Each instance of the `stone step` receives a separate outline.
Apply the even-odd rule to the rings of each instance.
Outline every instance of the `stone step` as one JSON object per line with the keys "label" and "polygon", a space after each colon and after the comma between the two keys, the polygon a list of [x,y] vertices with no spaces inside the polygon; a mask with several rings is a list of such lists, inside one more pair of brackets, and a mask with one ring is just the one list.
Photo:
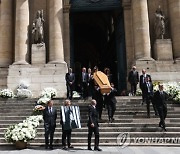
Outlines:
{"label": "stone step", "polygon": [[[128,116],[126,117],[134,115],[135,117],[135,115],[139,116],[143,116],[147,114],[147,111],[143,110],[144,111],[116,111],[114,116]],[[9,117],[7,116],[22,116],[26,117],[31,115],[32,113],[32,111],[25,112],[19,111],[20,112],[6,113],[8,112],[0,113],[0,118],[5,116]],[[175,116],[179,116],[180,114],[179,112],[176,112],[172,110],[173,111],[168,111],[168,115],[167,115],[168,117]],[[81,117],[83,116],[87,116],[87,111],[83,111],[83,113],[81,110]],[[150,112],[151,116],[152,114],[154,118],[154,113],[153,108]],[[106,115],[109,113],[107,111],[103,111],[103,114]],[[59,117],[59,112],[58,115]]]}
{"label": "stone step", "polygon": [[[145,145],[152,146],[150,145],[163,146],[165,145],[176,146],[174,145],[178,146],[180,145],[178,141],[177,143],[178,138],[177,141],[175,138],[174,143],[168,143],[166,144],[161,142],[164,138],[164,141],[167,141],[172,138],[162,137],[154,137],[157,141],[159,138],[160,143],[149,143],[151,139],[153,142],[152,137],[150,138],[145,140],[145,138],[130,138],[132,139],[127,138],[131,144],[130,144],[131,146],[136,145]],[[118,145],[117,140],[118,142],[117,137],[100,137],[100,146],[105,145]],[[83,145],[87,146],[87,137],[80,137],[82,138],[76,137],[72,137],[71,140],[72,145]],[[38,138],[36,136],[35,140],[31,141],[30,142],[31,145],[44,145],[44,137]],[[61,145],[61,136],[54,138],[54,145]],[[0,138],[0,143],[5,143],[5,142],[4,138]],[[92,147],[94,144],[94,136],[92,139]],[[141,143],[136,143],[138,141]],[[174,139],[173,137],[172,139]]]}
{"label": "stone step", "polygon": [[[127,133],[129,134],[131,138],[136,137],[164,137],[164,138],[167,137],[175,137],[173,138],[177,137],[180,138],[180,134],[176,132],[164,132],[160,129],[162,128],[157,128],[156,132],[127,132],[100,132],[100,138],[112,138],[110,137],[116,138],[123,133]],[[79,132],[74,132],[73,130],[71,137],[72,135],[72,139],[74,137],[79,138],[83,138],[88,136],[88,131],[84,132],[80,132],[82,131],[80,129]],[[44,131],[42,132],[38,132],[36,138],[36,139],[43,138],[44,140]],[[62,134],[61,130],[60,132],[55,131],[54,137],[61,138]],[[3,138],[4,137],[4,133],[0,133],[0,138]]]}
{"label": "stone step", "polygon": [[[99,130],[101,133],[106,132],[112,132],[110,133],[117,132],[145,132],[149,133],[156,132],[160,132],[162,129],[158,127],[158,125],[154,126],[156,127],[108,127],[106,128],[100,127]],[[170,132],[178,132],[180,128],[180,127],[166,127],[167,131]],[[73,132],[88,132],[88,128],[83,126],[81,129],[73,129]],[[38,134],[39,134],[43,133],[44,135],[44,129],[43,125],[37,128]],[[4,136],[4,131],[8,128],[0,128],[0,136]],[[62,129],[60,125],[59,124],[56,128],[56,132],[62,132]]]}
{"label": "stone step", "polygon": [[[145,112],[143,113],[136,113],[131,115],[129,114],[130,115],[115,114],[114,116],[115,120],[124,120],[122,119],[132,120],[145,118],[147,117],[147,113]],[[0,118],[0,120],[25,120],[27,116],[31,116],[29,115],[22,115],[24,116],[20,115],[19,116],[17,115],[1,115]],[[180,115],[179,113],[175,114],[171,113],[173,114],[168,114],[166,119],[174,120],[178,122],[179,120],[180,122]],[[87,114],[83,114],[83,116],[81,113],[81,121],[87,120],[88,119],[88,115]],[[158,118],[159,120],[158,116],[156,116],[155,117],[154,112],[151,112],[150,116],[152,117],[150,118]],[[108,119],[108,115],[107,113],[102,115],[102,119]],[[59,119],[60,118],[58,114],[57,119]]]}
{"label": "stone step", "polygon": [[[156,127],[157,129],[158,125],[158,121],[154,122],[142,123],[115,123],[117,122],[109,123],[99,123],[100,127],[100,129],[103,128],[107,129],[106,128],[112,129],[121,127],[125,128],[128,127],[126,128],[130,127],[135,129],[138,128],[147,128]],[[180,123],[166,123],[166,127],[168,128],[169,127],[180,127]],[[0,128],[5,129],[7,128],[14,123],[15,124],[17,124],[13,122],[8,124],[6,123],[7,124],[2,124],[1,123]],[[83,128],[87,128],[87,123],[83,123],[81,124]],[[61,128],[60,124],[57,123],[57,128]],[[38,127],[40,128],[44,128],[43,124],[42,124]]]}
{"label": "stone step", "polygon": [[[118,123],[141,123],[145,124],[148,123],[152,123],[152,121],[155,123],[159,123],[159,118],[145,118],[147,119],[143,118],[145,119],[140,118],[136,118],[136,119],[131,118],[129,119],[115,119],[115,121],[113,122]],[[3,123],[10,124],[15,124],[23,121],[25,119],[23,118],[21,119],[16,119],[12,120],[8,119],[4,120],[0,120],[0,123],[3,124]],[[175,123],[179,122],[178,123],[180,122],[180,118],[167,118],[166,121],[167,124],[173,122],[171,123]],[[82,125],[83,123],[87,123],[87,119],[82,119],[81,121]],[[108,118],[104,119],[102,121],[104,124],[104,122],[108,122]],[[58,121],[57,122],[58,124]]]}

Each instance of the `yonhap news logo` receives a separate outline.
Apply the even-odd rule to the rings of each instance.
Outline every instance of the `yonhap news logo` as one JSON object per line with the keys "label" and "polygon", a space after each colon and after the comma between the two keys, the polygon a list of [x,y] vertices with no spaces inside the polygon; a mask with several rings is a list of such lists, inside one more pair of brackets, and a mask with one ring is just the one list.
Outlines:
{"label": "yonhap news logo", "polygon": [[180,137],[131,137],[129,132],[122,132],[124,133],[120,133],[117,137],[117,145],[122,148],[124,148],[130,145],[146,145],[150,144],[163,145],[167,145],[171,144],[180,145]]}

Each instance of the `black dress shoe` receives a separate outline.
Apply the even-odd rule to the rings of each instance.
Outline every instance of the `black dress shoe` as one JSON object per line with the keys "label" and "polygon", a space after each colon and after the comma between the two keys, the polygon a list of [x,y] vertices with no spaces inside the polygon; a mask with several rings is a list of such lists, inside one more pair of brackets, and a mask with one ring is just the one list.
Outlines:
{"label": "black dress shoe", "polygon": [[92,150],[92,148],[90,147],[88,147],[88,150]]}
{"label": "black dress shoe", "polygon": [[67,150],[66,146],[63,146],[62,150],[63,148],[63,150]]}
{"label": "black dress shoe", "polygon": [[166,128],[162,128],[164,132],[165,131],[166,132],[167,131]]}
{"label": "black dress shoe", "polygon": [[71,146],[68,146],[69,149],[73,149],[74,147],[70,145]]}
{"label": "black dress shoe", "polygon": [[95,147],[94,150],[97,151],[101,151],[103,150],[98,147]]}
{"label": "black dress shoe", "polygon": [[53,146],[50,146],[49,149],[52,150],[53,150]]}
{"label": "black dress shoe", "polygon": [[48,149],[48,145],[47,146],[46,144],[45,149]]}

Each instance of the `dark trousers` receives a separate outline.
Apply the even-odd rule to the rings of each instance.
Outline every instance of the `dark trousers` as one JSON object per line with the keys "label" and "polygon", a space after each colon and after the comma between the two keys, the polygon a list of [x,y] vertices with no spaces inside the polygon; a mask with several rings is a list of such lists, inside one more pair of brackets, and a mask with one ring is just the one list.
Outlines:
{"label": "dark trousers", "polygon": [[70,146],[71,144],[71,134],[72,130],[71,129],[69,130],[62,130],[62,146],[66,146],[66,137],[67,139],[67,145]]}
{"label": "dark trousers", "polygon": [[131,91],[132,95],[136,95],[137,85],[136,83],[131,83]]}
{"label": "dark trousers", "polygon": [[86,82],[82,82],[82,86],[81,87],[82,91],[82,95],[84,99],[88,96],[88,90],[87,83]]}
{"label": "dark trousers", "polygon": [[95,148],[99,147],[99,128],[97,127],[88,127],[88,148],[92,147],[91,146],[91,142],[92,134],[93,132],[95,136],[95,141],[94,146]]}
{"label": "dark trousers", "polygon": [[102,104],[98,104],[97,106],[96,104],[96,111],[97,109],[99,119],[101,119],[102,114],[103,106]]}
{"label": "dark trousers", "polygon": [[142,99],[144,103],[146,100],[146,98],[144,90],[141,89],[142,93]]}
{"label": "dark trousers", "polygon": [[108,114],[109,120],[113,118],[116,108],[116,104],[115,103],[111,103],[107,105],[108,110]]}
{"label": "dark trousers", "polygon": [[150,102],[152,102],[153,108],[156,116],[158,111],[157,112],[157,108],[152,98],[153,97],[149,95],[145,97],[147,108],[147,117],[150,117]]}
{"label": "dark trousers", "polygon": [[45,143],[47,147],[49,144],[49,134],[50,136],[50,146],[52,146],[53,140],[54,135],[55,127],[53,127],[50,125],[45,125]]}
{"label": "dark trousers", "polygon": [[162,106],[157,108],[158,110],[159,115],[160,119],[159,125],[163,127],[163,128],[167,127],[165,125],[165,121],[167,114],[167,108]]}
{"label": "dark trousers", "polygon": [[68,84],[66,85],[67,87],[67,97],[68,99],[72,99],[73,91],[73,86]]}

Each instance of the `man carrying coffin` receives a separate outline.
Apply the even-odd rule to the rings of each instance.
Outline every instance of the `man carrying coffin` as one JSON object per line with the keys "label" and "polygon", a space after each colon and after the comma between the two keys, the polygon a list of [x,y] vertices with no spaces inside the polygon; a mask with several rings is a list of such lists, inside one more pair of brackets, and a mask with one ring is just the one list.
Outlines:
{"label": "man carrying coffin", "polygon": [[65,100],[64,105],[65,106],[61,106],[60,117],[60,123],[62,126],[62,145],[64,150],[67,150],[66,143],[66,139],[67,137],[67,142],[68,148],[73,148],[73,146],[71,144],[71,135],[72,129],[77,128],[81,128],[80,119],[80,114],[79,107],[77,106],[71,106],[71,104],[70,100]]}

